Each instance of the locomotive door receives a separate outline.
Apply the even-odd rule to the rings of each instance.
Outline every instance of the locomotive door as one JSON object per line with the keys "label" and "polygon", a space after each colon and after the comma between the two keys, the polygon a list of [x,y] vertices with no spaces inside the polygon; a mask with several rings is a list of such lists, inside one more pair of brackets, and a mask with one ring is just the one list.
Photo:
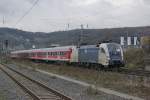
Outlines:
{"label": "locomotive door", "polygon": [[99,63],[103,65],[108,65],[107,57],[106,54],[106,50],[104,48],[100,48],[99,57]]}

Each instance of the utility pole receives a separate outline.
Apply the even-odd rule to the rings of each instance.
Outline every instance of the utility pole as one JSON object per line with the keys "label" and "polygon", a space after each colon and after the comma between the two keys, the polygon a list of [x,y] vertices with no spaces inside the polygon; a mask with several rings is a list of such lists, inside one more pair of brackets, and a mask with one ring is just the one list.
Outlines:
{"label": "utility pole", "polygon": [[87,30],[89,27],[87,23],[87,25]]}
{"label": "utility pole", "polygon": [[78,47],[80,47],[82,41],[83,31],[83,24],[81,24],[81,33],[79,34]]}
{"label": "utility pole", "polygon": [[5,56],[6,58],[5,59],[7,64],[8,58],[8,43],[9,45],[8,40],[6,40],[4,41],[5,49]]}
{"label": "utility pole", "polygon": [[2,60],[2,50],[3,46],[2,48],[2,42],[0,40],[0,64]]}
{"label": "utility pole", "polygon": [[67,27],[69,31],[70,25],[71,24],[67,24]]}
{"label": "utility pole", "polygon": [[5,23],[5,19],[3,15],[3,26]]}
{"label": "utility pole", "polygon": [[7,51],[8,45],[8,40],[5,40],[5,47]]}
{"label": "utility pole", "polygon": [[126,48],[128,48],[128,30],[126,30]]}

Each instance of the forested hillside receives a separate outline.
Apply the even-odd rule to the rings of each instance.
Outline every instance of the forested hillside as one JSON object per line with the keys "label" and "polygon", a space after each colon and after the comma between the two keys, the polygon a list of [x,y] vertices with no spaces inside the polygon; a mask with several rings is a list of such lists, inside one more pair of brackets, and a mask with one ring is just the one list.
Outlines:
{"label": "forested hillside", "polygon": [[83,29],[83,34],[81,34],[81,30],[79,29],[72,30],[66,31],[60,31],[48,33],[40,32],[29,32],[16,29],[6,28],[0,28],[0,39],[1,45],[5,39],[9,41],[9,46],[10,48],[21,49],[28,49],[32,48],[32,45],[35,45],[36,48],[49,47],[50,47],[51,44],[70,45],[77,45],[80,37],[82,40],[81,42],[84,44],[95,44],[101,41],[107,40],[111,40],[115,42],[119,42],[120,40],[120,36],[131,36],[148,35],[150,34],[150,27],[148,26],[146,27],[136,27],[120,28],[102,29]]}

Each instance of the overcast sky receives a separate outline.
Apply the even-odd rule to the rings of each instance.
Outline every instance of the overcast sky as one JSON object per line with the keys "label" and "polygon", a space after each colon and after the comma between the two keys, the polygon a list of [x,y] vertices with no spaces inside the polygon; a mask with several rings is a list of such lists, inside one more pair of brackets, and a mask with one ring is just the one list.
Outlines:
{"label": "overcast sky", "polygon": [[[0,0],[0,27],[13,27],[29,31],[37,31],[50,32],[55,31],[64,30],[68,29],[67,24],[69,24],[69,29],[70,29],[80,28],[80,25],[83,24],[85,29],[87,24],[88,24],[89,28],[107,28],[118,27],[133,26],[131,27],[138,26],[143,26],[150,25],[150,0],[40,0],[27,15],[21,20],[17,23],[20,18],[30,9],[35,2],[37,0]],[[4,25],[3,22],[3,16],[4,18]]]}

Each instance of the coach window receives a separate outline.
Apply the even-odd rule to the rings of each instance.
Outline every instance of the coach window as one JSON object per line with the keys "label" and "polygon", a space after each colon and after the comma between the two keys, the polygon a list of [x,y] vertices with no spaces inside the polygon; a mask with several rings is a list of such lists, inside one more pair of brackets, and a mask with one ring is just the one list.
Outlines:
{"label": "coach window", "polygon": [[58,52],[59,57],[60,56],[60,52]]}
{"label": "coach window", "polygon": [[64,54],[64,52],[62,52],[62,57]]}
{"label": "coach window", "polygon": [[59,57],[61,54],[61,52],[58,52]]}
{"label": "coach window", "polygon": [[35,55],[35,53],[33,53],[33,58]]}
{"label": "coach window", "polygon": [[43,57],[45,54],[43,51],[42,53],[41,53]]}
{"label": "coach window", "polygon": [[66,55],[65,54],[65,52],[62,52],[62,56]]}
{"label": "coach window", "polygon": [[53,52],[51,52],[51,56],[53,56]]}
{"label": "coach window", "polygon": [[55,56],[57,56],[58,53],[56,52]]}
{"label": "coach window", "polygon": [[64,53],[60,52],[60,56],[62,56],[62,54]]}
{"label": "coach window", "polygon": [[52,52],[49,52],[49,55],[52,56]]}
{"label": "coach window", "polygon": [[43,52],[42,55],[43,56],[46,54]]}
{"label": "coach window", "polygon": [[40,54],[40,53],[38,52],[37,54],[39,58]]}
{"label": "coach window", "polygon": [[39,52],[37,52],[37,56],[39,56]]}
{"label": "coach window", "polygon": [[46,56],[46,52],[44,52],[44,56]]}
{"label": "coach window", "polygon": [[38,56],[38,52],[36,52],[36,56]]}
{"label": "coach window", "polygon": [[57,56],[57,52],[55,52],[55,56]]}
{"label": "coach window", "polygon": [[51,52],[48,52],[48,55],[51,56]]}
{"label": "coach window", "polygon": [[62,54],[62,52],[60,52],[60,57]]}

